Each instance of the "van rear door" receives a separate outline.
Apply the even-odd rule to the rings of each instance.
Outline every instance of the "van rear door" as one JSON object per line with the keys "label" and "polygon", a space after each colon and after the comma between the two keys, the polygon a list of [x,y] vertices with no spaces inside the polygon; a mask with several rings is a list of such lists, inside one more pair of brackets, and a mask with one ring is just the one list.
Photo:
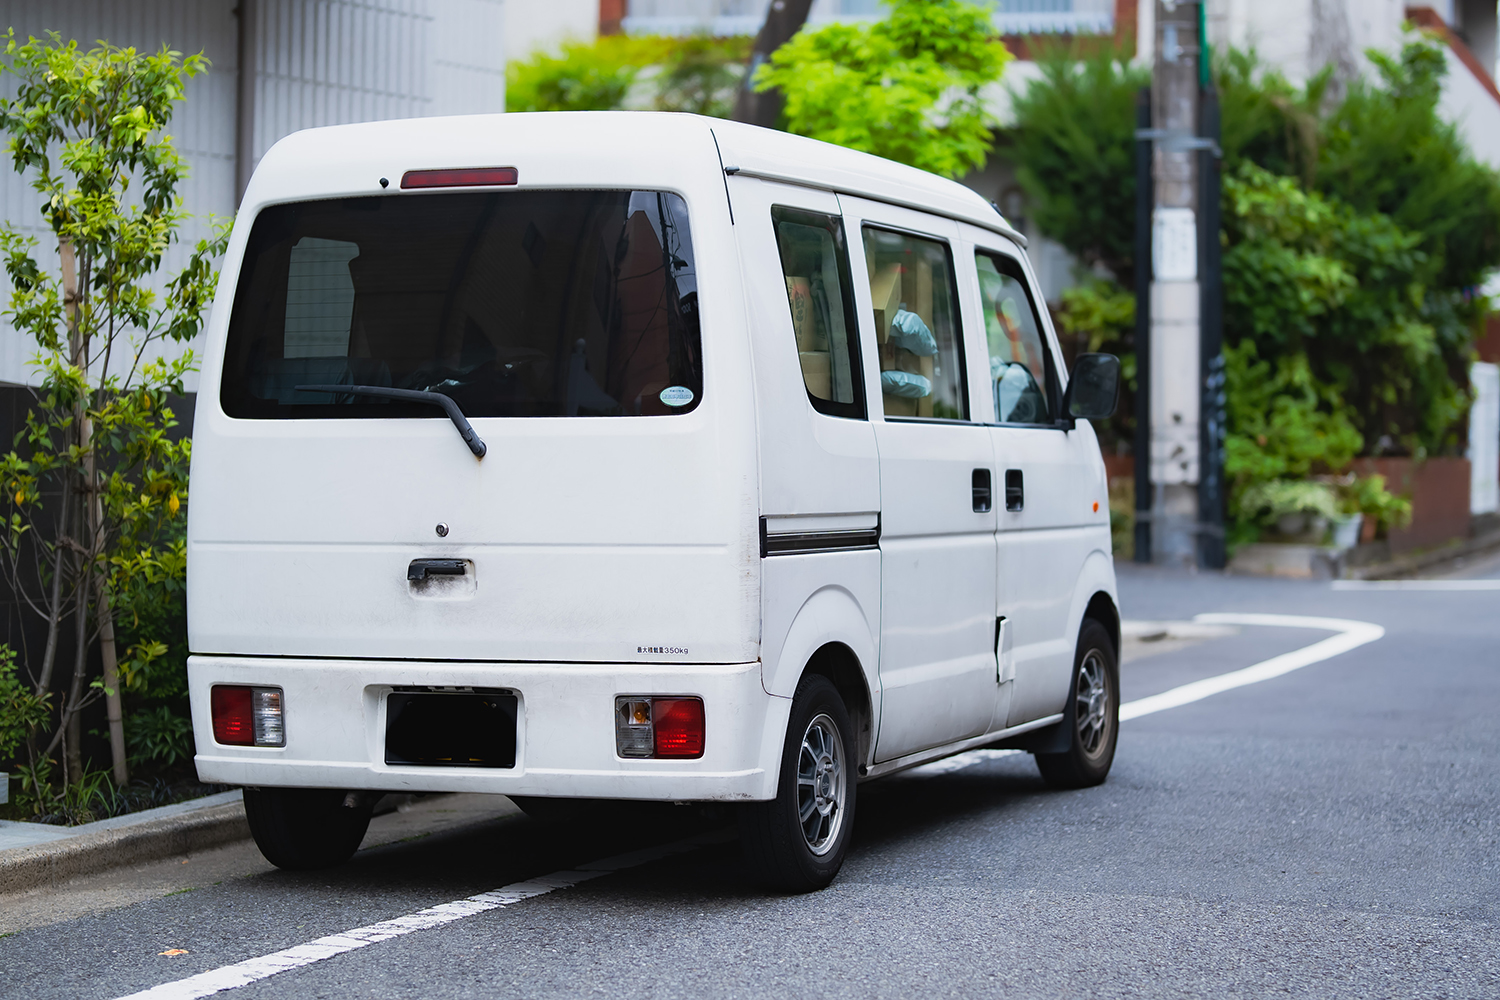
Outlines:
{"label": "van rear door", "polygon": [[[705,398],[697,262],[683,197],[659,190],[508,190],[410,192],[272,205],[259,212],[248,238],[223,348],[211,355],[197,419],[190,524],[190,633],[196,653],[537,660],[753,660],[754,609],[746,610],[743,576],[756,562],[752,504]],[[485,445],[480,458],[458,430],[465,418]]]}

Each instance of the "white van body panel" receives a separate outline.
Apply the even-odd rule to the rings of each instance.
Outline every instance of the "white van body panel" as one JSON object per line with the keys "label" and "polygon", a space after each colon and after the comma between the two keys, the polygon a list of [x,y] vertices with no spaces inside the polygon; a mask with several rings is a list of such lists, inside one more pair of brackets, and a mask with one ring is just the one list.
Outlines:
{"label": "white van body panel", "polygon": [[[463,791],[587,798],[677,799],[689,788],[692,798],[704,800],[761,800],[773,797],[790,700],[763,696],[758,663],[702,665],[499,664],[196,656],[190,662],[191,705],[196,733],[212,733],[208,690],[217,682],[281,686],[285,693],[286,747],[227,747],[199,737],[198,773],[205,782],[406,791]],[[516,767],[504,769],[387,765],[383,760],[384,696],[395,686],[431,684],[438,677],[447,685],[512,689],[519,697]],[[622,686],[634,694],[698,692],[705,702],[707,744],[702,758],[686,760],[625,760],[616,756],[609,711]]]}
{"label": "white van body panel", "polygon": [[[1021,511],[1011,512],[998,503],[998,611],[1010,624],[1016,681],[1006,723],[1014,727],[1054,713],[1070,686],[1079,621],[1072,613],[1084,564],[1094,553],[1111,553],[1107,479],[1093,427],[1081,420],[1073,428],[999,425],[992,428],[998,479],[1002,484],[1007,470],[1021,471],[1026,500]],[[961,223],[963,253],[971,259],[978,250],[1009,258],[1020,266],[1033,290],[1039,286],[1028,258],[1014,242],[999,233]],[[1049,311],[1038,302],[1037,315],[1058,375],[1059,388],[1066,390],[1067,372]],[[969,307],[978,307],[977,289],[964,296]],[[984,319],[976,312],[967,323],[981,329]],[[1112,573],[1106,593],[1114,594]]]}
{"label": "white van body panel", "polygon": [[[703,404],[688,414],[643,419],[474,419],[491,452],[477,461],[440,412],[426,420],[233,420],[218,405],[222,351],[234,297],[233,277],[256,213],[271,202],[381,194],[380,177],[399,179],[405,170],[491,162],[517,166],[523,188],[646,187],[676,191],[687,201],[694,238],[706,246],[734,244],[713,136],[700,126],[689,139],[673,119],[646,116],[634,123],[607,115],[578,129],[551,116],[516,115],[345,126],[297,133],[276,144],[263,159],[243,203],[212,315],[195,427],[194,498],[189,517],[189,631],[192,650],[227,654],[423,658],[439,636],[444,658],[591,661],[745,662],[758,656],[755,430],[738,266],[733,254],[701,253],[700,303],[709,354]],[[407,563],[418,557],[469,559],[476,586],[450,600],[419,600],[405,578]],[[675,149],[669,161],[613,156],[610,149],[653,142]],[[444,197],[389,187],[388,197]],[[687,650],[680,654],[643,654],[660,647]]]}
{"label": "white van body panel", "polygon": [[[1101,460],[1090,428],[1041,432],[1038,460],[1095,470],[1052,485],[1039,475],[1027,512],[1100,500],[1098,517],[1006,523],[1001,482],[1008,457],[978,365],[968,366],[974,441],[924,454],[923,425],[883,420],[875,353],[862,349],[868,417],[832,418],[807,401],[769,209],[778,204],[843,219],[863,340],[872,335],[858,224],[866,214],[952,243],[967,352],[978,350],[972,246],[1003,247],[1026,266],[1018,235],[974,192],[919,170],[785,133],[678,114],[582,113],[406,120],[311,130],[282,139],[260,162],[237,219],[209,323],[197,412],[188,526],[189,674],[200,777],[233,784],[679,800],[764,800],[775,796],[792,696],[810,661],[834,645],[854,659],[865,688],[863,757],[872,777],[1060,719],[1080,616],[1098,592],[1116,601]],[[221,372],[241,261],[257,214],[275,204],[354,197],[443,197],[398,188],[406,170],[515,166],[519,189],[668,190],[685,201],[695,250],[703,362],[703,396],[694,411],[656,418],[473,418],[490,451],[476,461],[447,419],[231,419],[220,404]],[[518,697],[516,766],[502,769],[384,764],[384,696],[395,687],[504,689]],[[696,695],[705,701],[706,749],[699,760],[621,759],[614,744],[613,699],[625,695]],[[215,683],[282,687],[287,738],[284,748],[216,744],[209,693]],[[887,572],[890,559],[916,568],[926,532],[962,540],[963,565],[935,589]],[[765,536],[869,529],[883,533],[879,548],[767,556]],[[465,560],[464,577],[424,589],[406,581],[408,562],[431,557]],[[969,469],[992,468],[997,509],[984,516],[967,507]],[[891,665],[909,700],[892,716],[881,662],[904,641],[913,662]],[[922,635],[923,615],[949,613],[960,582],[967,610],[942,636]],[[960,501],[926,527],[915,520],[941,488]],[[876,766],[876,729],[890,720],[893,748]],[[1013,654],[1003,659],[995,641],[1001,615]]]}

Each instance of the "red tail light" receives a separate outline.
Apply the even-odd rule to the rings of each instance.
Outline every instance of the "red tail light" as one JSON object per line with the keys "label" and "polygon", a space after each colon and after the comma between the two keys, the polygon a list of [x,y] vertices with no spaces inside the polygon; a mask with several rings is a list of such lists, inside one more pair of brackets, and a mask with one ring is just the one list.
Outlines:
{"label": "red tail light", "polygon": [[211,688],[211,714],[215,741],[222,745],[241,746],[285,746],[285,736],[282,705],[283,693],[281,688],[228,685],[216,685]]}
{"label": "red tail light", "polygon": [[211,710],[215,741],[221,744],[250,746],[254,744],[252,705],[252,689],[248,687],[217,685],[211,689]]}
{"label": "red tail light", "polygon": [[422,170],[406,171],[402,177],[401,188],[408,189],[443,187],[494,186],[516,185],[518,181],[518,170],[513,167],[496,167],[492,168],[477,168]]}
{"label": "red tail light", "polygon": [[705,719],[703,702],[697,698],[683,698],[677,699],[653,698],[652,702],[655,754],[657,758],[695,758],[703,756],[705,739]]}

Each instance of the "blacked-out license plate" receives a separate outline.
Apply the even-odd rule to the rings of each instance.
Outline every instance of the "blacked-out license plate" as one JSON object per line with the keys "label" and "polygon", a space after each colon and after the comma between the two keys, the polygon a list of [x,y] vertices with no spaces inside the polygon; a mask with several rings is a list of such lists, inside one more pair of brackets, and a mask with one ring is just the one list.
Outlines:
{"label": "blacked-out license plate", "polygon": [[489,768],[514,768],[516,759],[517,697],[512,693],[493,691],[395,691],[387,696],[385,762],[390,765],[412,765]]}

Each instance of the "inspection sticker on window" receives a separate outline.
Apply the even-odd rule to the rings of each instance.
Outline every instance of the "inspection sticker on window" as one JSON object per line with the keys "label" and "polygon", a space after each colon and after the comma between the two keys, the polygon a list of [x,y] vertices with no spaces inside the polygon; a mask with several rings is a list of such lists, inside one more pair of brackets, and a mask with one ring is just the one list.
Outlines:
{"label": "inspection sticker on window", "polygon": [[658,397],[666,405],[674,407],[681,407],[690,404],[694,398],[694,393],[690,388],[683,386],[671,386],[662,390]]}

